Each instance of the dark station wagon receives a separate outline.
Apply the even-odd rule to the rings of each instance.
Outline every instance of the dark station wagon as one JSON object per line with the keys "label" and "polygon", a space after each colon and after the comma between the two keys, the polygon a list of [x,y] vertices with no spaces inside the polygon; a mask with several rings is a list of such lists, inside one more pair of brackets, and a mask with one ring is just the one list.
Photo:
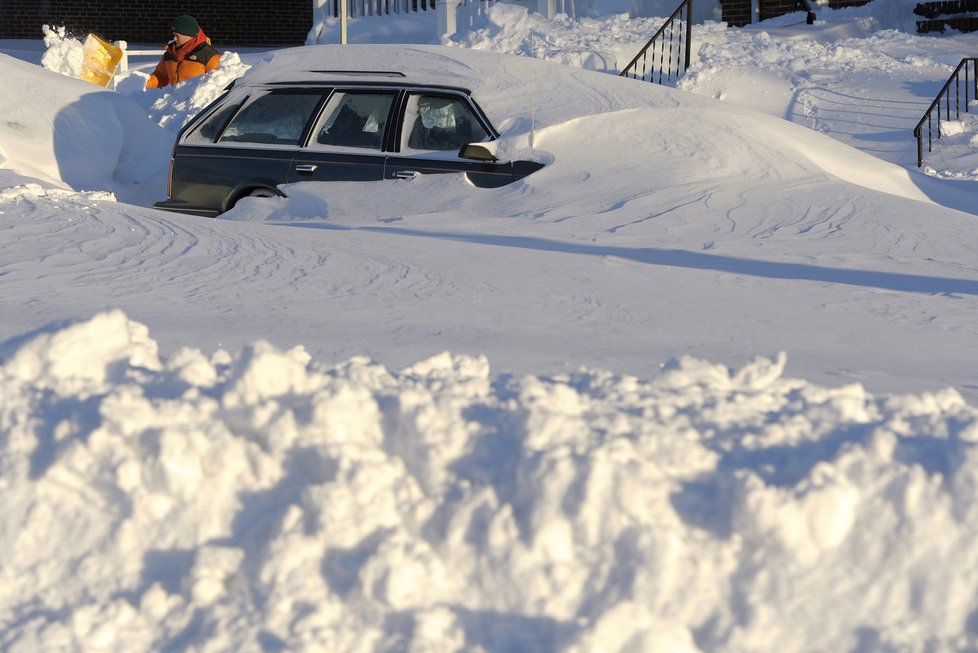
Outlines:
{"label": "dark station wagon", "polygon": [[302,73],[302,81],[267,81],[250,85],[240,79],[182,129],[177,138],[172,158],[167,200],[156,204],[156,208],[211,217],[231,209],[241,197],[283,195],[278,185],[304,181],[364,181],[411,178],[424,174],[463,173],[477,187],[498,187],[520,179],[544,166],[534,161],[498,161],[491,145],[499,134],[465,88],[411,83],[401,72],[311,71]]}

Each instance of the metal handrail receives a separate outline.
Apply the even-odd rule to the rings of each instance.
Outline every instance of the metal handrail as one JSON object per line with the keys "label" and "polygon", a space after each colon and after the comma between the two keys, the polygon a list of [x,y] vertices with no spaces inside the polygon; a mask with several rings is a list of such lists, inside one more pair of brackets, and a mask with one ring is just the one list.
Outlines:
{"label": "metal handrail", "polygon": [[[960,119],[961,109],[961,86],[960,73],[964,69],[964,111],[969,113],[969,104],[971,99],[978,99],[978,58],[969,57],[962,59],[914,129],[913,133],[917,140],[917,164],[920,168],[923,163],[923,128],[926,122],[928,141],[928,152],[932,152],[933,142],[933,122],[932,115],[937,109],[937,139],[940,139],[942,99],[944,102],[944,120],[950,120],[951,110],[951,86],[954,82],[954,103],[955,117]],[[974,72],[969,76],[969,62]]]}
{"label": "metal handrail", "polygon": [[[673,42],[679,40],[675,52],[676,78],[690,66],[692,0],[684,0],[680,5],[619,75],[651,82],[662,83],[664,65],[668,64],[667,80],[671,80],[673,72]],[[658,80],[655,79],[656,67],[656,46],[659,46]],[[666,32],[668,28],[668,58],[666,61]],[[680,23],[678,37],[675,33],[674,25]],[[647,55],[652,50],[651,62]],[[680,70],[680,58],[684,63]],[[641,73],[637,72],[641,61]]]}

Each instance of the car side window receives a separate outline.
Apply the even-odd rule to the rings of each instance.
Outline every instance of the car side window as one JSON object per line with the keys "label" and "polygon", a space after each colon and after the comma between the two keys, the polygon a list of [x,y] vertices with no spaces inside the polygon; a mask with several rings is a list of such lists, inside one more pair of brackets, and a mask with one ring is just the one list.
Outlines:
{"label": "car side window", "polygon": [[184,137],[183,143],[188,144],[198,144],[213,143],[219,132],[238,108],[242,102],[232,102],[220,108],[207,117],[191,132]]}
{"label": "car side window", "polygon": [[409,98],[402,135],[401,149],[408,151],[430,152],[435,151],[458,151],[466,144],[488,140],[489,135],[468,104],[462,98],[431,95],[413,95]]}
{"label": "car side window", "polygon": [[350,147],[380,150],[383,146],[383,139],[390,112],[395,96],[393,92],[347,92],[335,92],[327,104],[317,129],[313,145]]}
{"label": "car side window", "polygon": [[294,145],[298,145],[304,129],[322,98],[322,91],[303,93],[270,93],[259,96],[244,106],[233,119],[220,138],[220,142],[231,142]]}

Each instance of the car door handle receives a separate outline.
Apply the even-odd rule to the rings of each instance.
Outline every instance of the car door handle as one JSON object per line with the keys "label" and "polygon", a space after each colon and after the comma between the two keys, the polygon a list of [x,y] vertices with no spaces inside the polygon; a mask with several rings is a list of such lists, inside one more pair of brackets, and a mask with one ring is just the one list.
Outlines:
{"label": "car door handle", "polygon": [[401,170],[395,172],[392,177],[398,179],[413,179],[420,176],[420,173],[416,171],[405,170]]}
{"label": "car door handle", "polygon": [[298,164],[295,168],[296,172],[304,174],[309,174],[313,173],[317,170],[318,166],[313,164]]}

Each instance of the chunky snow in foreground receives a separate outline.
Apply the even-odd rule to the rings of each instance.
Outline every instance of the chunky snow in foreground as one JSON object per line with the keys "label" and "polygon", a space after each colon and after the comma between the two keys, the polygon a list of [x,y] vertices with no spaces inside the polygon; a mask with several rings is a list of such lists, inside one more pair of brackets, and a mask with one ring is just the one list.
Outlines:
{"label": "chunky snow in foreground", "polygon": [[492,378],[488,360],[443,353],[396,372],[359,357],[339,363],[312,360],[300,346],[285,352],[260,341],[235,354],[185,348],[163,358],[147,328],[116,311],[31,334],[3,345],[0,369],[0,550],[0,648],[12,652],[51,650],[337,651],[960,651],[978,644],[973,617],[978,586],[978,413],[953,392],[876,398],[857,385],[829,389],[783,376],[784,358],[757,360],[736,371],[692,358],[673,360],[649,381],[592,369],[567,375]]}

